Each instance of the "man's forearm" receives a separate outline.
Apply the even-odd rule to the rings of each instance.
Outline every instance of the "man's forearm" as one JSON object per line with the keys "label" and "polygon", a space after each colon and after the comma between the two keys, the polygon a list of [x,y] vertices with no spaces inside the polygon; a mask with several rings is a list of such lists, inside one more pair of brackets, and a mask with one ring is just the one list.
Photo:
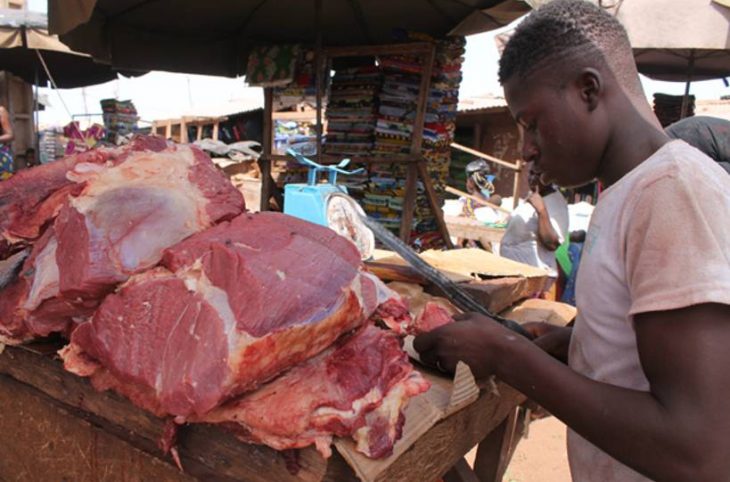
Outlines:
{"label": "man's forearm", "polygon": [[497,376],[538,403],[586,439],[618,460],[653,479],[660,480],[686,480],[696,466],[691,443],[700,435],[701,429],[682,422],[676,415],[666,409],[649,393],[631,390],[593,381],[579,374],[543,352],[536,346],[525,343],[516,343],[513,349],[508,350],[497,369]]}
{"label": "man's forearm", "polygon": [[544,209],[538,212],[538,240],[547,250],[555,251],[560,245],[560,240],[558,235],[553,227],[547,210]]}

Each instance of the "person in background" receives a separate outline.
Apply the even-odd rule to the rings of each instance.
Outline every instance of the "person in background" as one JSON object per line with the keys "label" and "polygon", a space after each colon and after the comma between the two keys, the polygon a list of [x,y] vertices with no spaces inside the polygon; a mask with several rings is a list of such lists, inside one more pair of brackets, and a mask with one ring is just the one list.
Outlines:
{"label": "person in background", "polygon": [[545,269],[551,278],[557,279],[558,273],[555,252],[563,242],[568,231],[568,223],[569,219],[567,203],[562,194],[550,185],[543,185],[536,173],[530,172],[529,183],[532,192],[524,203],[517,207],[510,217],[504,236],[501,241],[499,254],[503,257],[533,266]]}
{"label": "person in background", "polygon": [[568,425],[568,454],[573,480],[581,482],[730,481],[730,349],[730,177],[710,157],[683,141],[669,138],[654,114],[642,88],[628,35],[615,17],[593,2],[581,0],[554,0],[533,11],[515,30],[501,56],[499,75],[511,113],[523,132],[522,156],[541,174],[541,181],[569,187],[599,179],[604,187],[590,222],[577,276],[577,315],[574,326],[532,325],[533,342],[487,317],[474,313],[415,338],[414,346],[423,362],[452,373],[459,361],[466,363],[479,381],[494,375],[537,403]]}
{"label": "person in background", "polygon": [[[501,196],[494,194],[494,187],[492,183],[490,174],[491,170],[486,161],[478,159],[467,164],[466,169],[466,189],[468,194],[497,206],[501,206]],[[465,198],[464,207],[464,214],[473,218],[474,210],[485,205],[477,203],[474,199]]]}
{"label": "person in background", "polygon": [[[483,222],[497,223],[504,218],[503,213],[493,207],[502,205],[502,197],[495,193],[489,166],[486,161],[478,159],[469,163],[466,167],[466,191],[473,197],[487,202],[494,206],[486,205],[468,197],[461,198],[463,215],[472,219],[477,219]],[[492,251],[491,243],[486,236],[481,239],[475,240],[458,239],[457,244],[463,247],[474,247]]]}
{"label": "person in background", "polygon": [[6,108],[0,105],[0,181],[10,178],[13,174],[14,170],[11,144],[14,138],[14,135],[10,121],[9,114]]}
{"label": "person in background", "polygon": [[586,236],[586,232],[582,230],[570,232],[568,251],[568,256],[572,266],[571,272],[567,273],[567,277],[561,298],[562,303],[563,302],[576,307],[575,292],[575,287],[582,251]]}
{"label": "person in background", "polygon": [[714,160],[730,174],[730,121],[723,119],[707,116],[692,116],[676,122],[667,127],[665,131],[670,138],[682,140],[701,151]]}

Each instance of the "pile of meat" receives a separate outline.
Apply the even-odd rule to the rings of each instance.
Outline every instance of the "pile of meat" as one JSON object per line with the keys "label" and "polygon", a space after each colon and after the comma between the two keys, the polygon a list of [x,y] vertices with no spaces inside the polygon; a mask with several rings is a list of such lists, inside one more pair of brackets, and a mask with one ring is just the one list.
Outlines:
{"label": "pile of meat", "polygon": [[328,229],[277,213],[246,214],[242,196],[216,169],[208,157],[195,147],[170,144],[156,137],[139,137],[127,146],[84,153],[20,173],[0,185],[0,343],[16,344],[58,332],[70,341],[61,352],[66,370],[89,379],[98,390],[112,389],[159,416],[172,417],[176,423],[215,423],[230,429],[241,439],[285,450],[313,444],[327,457],[333,436],[352,436],[361,452],[374,458],[390,455],[404,423],[403,411],[408,399],[427,390],[429,385],[411,366],[396,334],[374,327],[372,319],[386,319],[392,324],[405,323],[410,316],[397,294],[364,270],[355,246]]}

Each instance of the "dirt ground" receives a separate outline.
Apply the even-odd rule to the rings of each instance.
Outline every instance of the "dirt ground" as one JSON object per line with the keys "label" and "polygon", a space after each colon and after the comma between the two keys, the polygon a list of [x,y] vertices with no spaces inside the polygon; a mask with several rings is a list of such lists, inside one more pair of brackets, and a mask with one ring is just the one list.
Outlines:
{"label": "dirt ground", "polygon": [[[567,458],[566,445],[566,426],[553,416],[530,423],[528,438],[521,440],[503,479],[503,482],[571,482]],[[466,458],[472,464],[476,451],[474,449]]]}

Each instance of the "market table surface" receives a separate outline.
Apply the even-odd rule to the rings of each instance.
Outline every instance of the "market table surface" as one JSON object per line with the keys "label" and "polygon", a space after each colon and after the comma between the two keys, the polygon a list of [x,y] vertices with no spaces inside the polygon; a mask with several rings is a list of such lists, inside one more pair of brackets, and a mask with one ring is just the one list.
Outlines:
{"label": "market table surface", "polygon": [[[354,469],[343,458],[340,443],[330,459],[324,459],[313,449],[309,448],[282,454],[267,447],[243,443],[222,429],[205,425],[192,425],[181,428],[177,444],[184,473],[176,468],[171,457],[162,453],[157,445],[166,422],[138,408],[114,393],[96,391],[87,380],[64,371],[60,361],[55,355],[58,344],[41,343],[20,347],[6,347],[0,358],[0,406],[0,470],[4,477],[20,480],[72,480],[76,482],[104,480],[161,480],[190,481],[194,480],[247,481],[345,481],[358,479]],[[371,480],[401,480],[430,481],[445,475],[448,481],[473,480],[474,474],[467,471],[462,458],[472,447],[484,441],[476,467],[480,480],[496,480],[503,470],[511,447],[513,422],[516,407],[524,401],[524,396],[500,383],[496,391],[481,391],[472,403],[434,424],[405,450],[392,458],[369,468]],[[286,465],[299,467],[294,475]],[[403,442],[409,438],[406,425]],[[410,425],[420,422],[412,416]]]}

